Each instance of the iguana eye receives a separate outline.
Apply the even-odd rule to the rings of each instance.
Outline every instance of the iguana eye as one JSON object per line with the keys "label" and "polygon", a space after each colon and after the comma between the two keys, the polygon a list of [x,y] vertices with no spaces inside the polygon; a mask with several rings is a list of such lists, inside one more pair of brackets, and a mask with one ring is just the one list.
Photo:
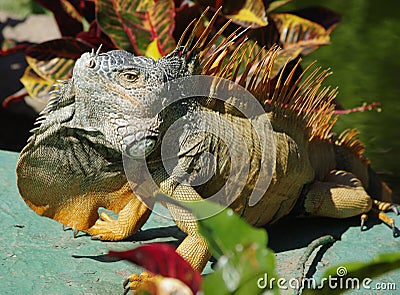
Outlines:
{"label": "iguana eye", "polygon": [[123,72],[123,77],[125,78],[127,82],[134,82],[138,79],[139,73],[135,72],[125,72],[124,74]]}
{"label": "iguana eye", "polygon": [[95,59],[93,58],[91,58],[87,61],[86,66],[89,68],[94,68],[95,66]]}

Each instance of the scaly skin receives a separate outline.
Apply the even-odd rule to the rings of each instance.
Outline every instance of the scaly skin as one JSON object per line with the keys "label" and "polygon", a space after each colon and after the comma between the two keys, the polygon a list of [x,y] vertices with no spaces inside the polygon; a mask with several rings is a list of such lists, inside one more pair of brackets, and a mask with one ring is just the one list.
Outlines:
{"label": "scaly skin", "polygon": [[[133,193],[127,182],[122,163],[122,153],[127,152],[134,155],[146,154],[151,175],[161,191],[177,200],[198,201],[208,197],[225,184],[233,162],[229,155],[229,147],[245,146],[249,153],[248,157],[237,157],[238,168],[249,166],[249,177],[230,183],[224,197],[235,200],[229,205],[250,224],[261,226],[273,222],[290,213],[297,202],[304,204],[304,214],[344,218],[370,212],[374,202],[367,191],[375,192],[374,198],[382,198],[382,185],[368,165],[346,140],[334,142],[329,134],[332,123],[324,112],[328,110],[329,100],[324,104],[310,91],[296,94],[295,90],[312,88],[317,93],[323,79],[315,77],[313,85],[301,86],[295,83],[287,90],[260,92],[245,80],[241,83],[265,105],[266,112],[256,117],[252,122],[268,118],[274,130],[269,133],[260,126],[255,130],[249,120],[211,99],[196,98],[180,101],[167,108],[161,115],[152,116],[153,106],[161,102],[146,95],[162,86],[164,82],[200,73],[224,77],[218,66],[207,68],[198,58],[204,48],[204,42],[198,42],[192,49],[188,43],[183,53],[179,49],[158,61],[143,57],[136,57],[124,51],[114,51],[100,54],[86,53],[76,62],[72,79],[60,88],[40,119],[40,125],[21,154],[17,169],[19,191],[27,204],[37,213],[57,220],[72,228],[84,231],[101,240],[121,240],[133,234],[147,221],[150,211]],[[176,250],[196,269],[201,271],[210,257],[206,241],[198,234],[196,220],[190,213],[175,205],[165,204],[178,225],[188,235]],[[256,206],[249,206],[249,198],[262,168],[262,160],[272,150],[259,148],[269,146],[271,135],[276,143],[275,160],[271,183]],[[170,144],[178,147],[179,157],[173,169],[167,173],[161,162],[160,145],[163,140],[171,140],[163,134],[181,117],[185,123],[182,128],[175,130],[176,138]],[[211,170],[215,172],[207,182],[194,188],[183,180],[194,181]],[[99,206],[119,212],[118,221],[104,214],[96,221]],[[221,66],[226,52],[218,49],[212,59]],[[217,156],[217,163],[203,162],[202,153],[210,153]],[[132,275],[127,287],[136,288],[141,280],[140,275]],[[256,80],[267,90],[271,79],[262,80],[260,73]],[[276,52],[271,51],[264,61],[273,60]],[[192,133],[197,129],[208,131],[203,133]],[[240,184],[244,184],[244,190],[236,190]],[[222,138],[229,138],[228,145]],[[184,170],[189,178],[181,175]],[[289,99],[284,96],[291,92]]]}

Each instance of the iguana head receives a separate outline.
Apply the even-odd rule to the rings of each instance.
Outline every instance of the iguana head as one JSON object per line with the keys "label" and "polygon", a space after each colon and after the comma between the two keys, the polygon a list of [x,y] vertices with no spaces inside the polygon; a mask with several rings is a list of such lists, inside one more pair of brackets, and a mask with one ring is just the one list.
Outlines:
{"label": "iguana head", "polygon": [[[210,30],[215,19],[216,15],[202,33],[200,37],[196,36],[198,29],[202,26],[200,20],[195,24],[191,35],[187,36],[186,44],[182,45],[184,38],[178,42],[176,49],[168,55],[157,60],[141,56],[137,56],[122,50],[116,50],[103,53],[95,52],[83,54],[77,61],[74,68],[72,82],[76,93],[75,103],[78,110],[74,115],[81,117],[80,121],[85,121],[85,125],[103,133],[107,139],[115,145],[123,153],[129,144],[130,148],[130,154],[141,156],[152,150],[158,138],[161,119],[158,113],[162,108],[162,97],[155,95],[156,89],[162,89],[166,82],[182,77],[202,73],[203,66],[200,61],[217,60],[219,55],[223,53],[226,46],[222,43],[221,47],[213,46],[215,40],[207,43]],[[216,53],[211,57],[204,58],[206,54],[212,47]],[[207,68],[212,68],[210,63]]]}
{"label": "iguana head", "polygon": [[153,95],[149,95],[168,81],[184,76],[191,75],[192,71],[183,58],[175,54],[156,60],[147,57],[137,56],[122,50],[115,50],[104,53],[84,53],[77,61],[73,70],[73,77],[71,82],[75,90],[75,104],[80,113],[75,112],[75,116],[79,116],[81,121],[86,119],[85,125],[103,133],[105,137],[122,151],[126,148],[127,141],[138,154],[143,154],[154,146],[157,135],[160,117],[154,115],[150,108],[158,102],[159,98]]}

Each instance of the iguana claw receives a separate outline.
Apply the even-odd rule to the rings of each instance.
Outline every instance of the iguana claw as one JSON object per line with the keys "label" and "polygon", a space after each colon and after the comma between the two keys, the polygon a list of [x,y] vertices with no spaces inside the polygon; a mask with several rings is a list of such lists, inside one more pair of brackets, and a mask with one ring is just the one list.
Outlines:
{"label": "iguana claw", "polygon": [[388,209],[393,212],[397,215],[399,215],[399,212],[398,205],[394,204],[391,204]]}
{"label": "iguana claw", "polygon": [[364,230],[364,226],[366,221],[368,218],[368,214],[363,214],[361,215],[361,219],[360,230],[362,231]]}
{"label": "iguana claw", "polygon": [[80,231],[64,225],[62,226],[63,230],[64,231],[71,230],[75,231],[73,233],[73,237],[76,238],[77,238],[78,235]]}

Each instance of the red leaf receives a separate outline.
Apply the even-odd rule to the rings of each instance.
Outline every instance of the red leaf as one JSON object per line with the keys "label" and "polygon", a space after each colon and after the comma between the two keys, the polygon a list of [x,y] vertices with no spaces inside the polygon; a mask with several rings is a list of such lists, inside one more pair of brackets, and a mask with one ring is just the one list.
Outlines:
{"label": "red leaf", "polygon": [[80,13],[89,23],[95,20],[95,5],[93,0],[68,0],[75,8],[76,10],[80,12]]}
{"label": "red leaf", "polygon": [[92,47],[88,44],[84,42],[78,40],[74,38],[66,37],[64,38],[51,40],[38,44],[29,47],[26,51],[26,55],[33,58],[40,60],[49,60],[53,58],[63,58],[76,59],[80,57],[82,53],[90,51]]}
{"label": "red leaf", "polygon": [[174,248],[168,244],[164,243],[159,243],[155,244],[150,244],[142,245],[134,249],[120,252],[110,251],[108,255],[121,258],[129,261],[144,268],[154,274],[158,274],[167,277],[175,278],[181,281],[191,288],[194,294],[196,294],[200,287],[201,279],[202,279],[200,274],[192,268],[190,264],[176,252]]}
{"label": "red leaf", "polygon": [[3,108],[7,108],[9,105],[14,104],[20,101],[26,96],[28,96],[28,92],[23,88],[21,89],[15,93],[5,98],[6,99],[2,102],[2,106]]}
{"label": "red leaf", "polygon": [[[2,44],[2,48],[0,50],[0,57],[2,56],[6,56],[17,52],[21,52],[23,51],[30,46],[32,45],[29,43],[12,44],[10,43],[14,43],[10,40],[4,40],[6,41]],[[8,42],[11,44],[6,44],[4,43]]]}
{"label": "red leaf", "polygon": [[185,30],[193,19],[197,19],[200,17],[202,9],[198,4],[189,5],[189,4],[184,2],[182,3],[177,3],[175,2],[176,7],[175,12],[175,26],[173,34],[173,36],[175,40],[179,40]]}
{"label": "red leaf", "polygon": [[81,22],[68,12],[62,4],[62,0],[34,0],[53,13],[57,23],[62,36],[74,36],[83,30],[83,26]]}
{"label": "red leaf", "polygon": [[98,48],[101,44],[104,51],[114,50],[112,49],[119,49],[105,33],[101,31],[101,29],[95,20],[90,25],[89,29],[87,32],[83,32],[79,33],[76,37],[76,39],[84,41],[96,48]]}

